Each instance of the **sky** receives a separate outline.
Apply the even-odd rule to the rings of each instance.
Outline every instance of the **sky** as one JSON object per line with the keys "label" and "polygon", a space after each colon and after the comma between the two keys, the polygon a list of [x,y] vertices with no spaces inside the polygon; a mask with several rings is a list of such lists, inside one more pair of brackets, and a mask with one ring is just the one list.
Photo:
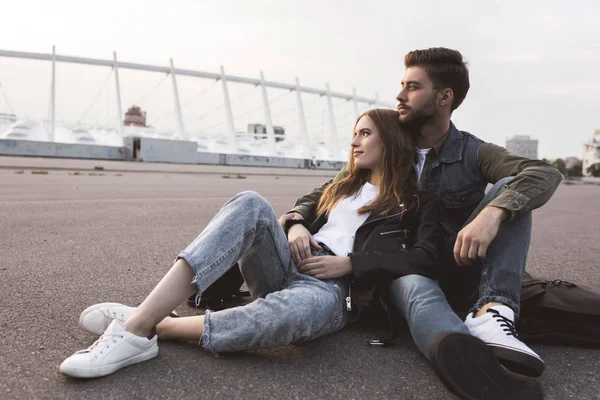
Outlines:
{"label": "sky", "polygon": [[[227,74],[258,78],[261,70],[267,80],[293,83],[298,76],[302,85],[323,88],[329,83],[333,91],[351,93],[354,87],[360,96],[374,97],[377,92],[381,101],[394,106],[404,69],[403,55],[413,49],[442,46],[458,49],[469,62],[471,87],[465,101],[452,117],[458,128],[503,146],[506,138],[519,133],[539,139],[539,158],[581,157],[583,145],[600,125],[600,1],[446,1],[442,0],[398,1],[311,0],[293,1],[172,0],[34,1],[3,1],[0,50],[51,53],[54,44],[58,54],[111,60],[114,50],[121,61],[168,66],[171,57],[176,67],[217,73],[222,64]],[[66,122],[116,123],[115,88],[111,69],[59,63],[57,67],[57,118]],[[14,111],[18,115],[41,119],[48,116],[50,93],[50,62],[0,58],[0,112]],[[124,108],[137,103],[148,112],[148,119],[155,127],[175,127],[171,79],[168,75],[120,70],[119,75]],[[210,129],[224,129],[225,123],[220,82],[177,77],[186,130],[199,134]],[[237,130],[244,130],[246,123],[264,121],[260,88],[241,85],[229,85]],[[292,131],[297,123],[294,92],[269,90],[274,122]],[[328,130],[325,98],[305,95],[307,125],[312,135],[326,135]],[[349,135],[354,119],[351,103],[338,100],[334,104],[338,135]]]}

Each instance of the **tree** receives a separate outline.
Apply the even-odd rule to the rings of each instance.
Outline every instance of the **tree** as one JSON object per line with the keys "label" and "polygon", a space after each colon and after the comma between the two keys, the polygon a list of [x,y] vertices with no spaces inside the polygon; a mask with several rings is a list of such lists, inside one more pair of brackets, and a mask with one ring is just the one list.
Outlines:
{"label": "tree", "polygon": [[591,174],[592,176],[596,177],[600,177],[600,163],[596,163],[587,168],[587,172]]}
{"label": "tree", "polygon": [[552,166],[553,166],[557,169],[564,175],[566,172],[566,165],[564,160],[560,158],[558,158],[552,162]]}
{"label": "tree", "polygon": [[581,160],[580,162],[575,163],[572,167],[567,169],[567,173],[566,175],[570,177],[582,177],[582,173],[583,167]]}

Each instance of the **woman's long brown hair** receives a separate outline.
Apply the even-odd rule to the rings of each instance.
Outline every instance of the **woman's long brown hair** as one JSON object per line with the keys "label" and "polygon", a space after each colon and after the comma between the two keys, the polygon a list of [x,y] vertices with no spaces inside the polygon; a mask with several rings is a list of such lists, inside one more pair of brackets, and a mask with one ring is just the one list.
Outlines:
{"label": "woman's long brown hair", "polygon": [[[396,206],[404,204],[403,208],[407,208],[416,190],[416,177],[413,167],[416,155],[415,145],[410,134],[406,132],[400,124],[398,111],[391,109],[372,109],[362,114],[357,120],[354,127],[363,116],[370,117],[379,132],[379,137],[383,145],[383,153],[381,159],[382,177],[377,198],[372,202],[360,208],[357,213],[362,214],[376,210],[383,215],[391,213]],[[348,166],[349,175],[339,181],[333,183],[326,188],[318,204],[317,213],[325,212],[328,216],[333,207],[342,199],[358,192],[365,183],[369,181],[371,170],[356,168],[352,151],[350,151]]]}

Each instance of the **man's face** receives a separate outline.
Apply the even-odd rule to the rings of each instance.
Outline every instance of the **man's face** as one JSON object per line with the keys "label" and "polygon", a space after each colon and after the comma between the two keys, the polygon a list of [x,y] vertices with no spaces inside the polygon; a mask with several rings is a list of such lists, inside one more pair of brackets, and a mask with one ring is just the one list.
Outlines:
{"label": "man's face", "polygon": [[400,113],[400,122],[418,127],[429,121],[438,111],[437,100],[438,92],[422,67],[411,67],[406,69],[402,82],[401,81],[402,88],[396,98],[399,102],[398,109]]}

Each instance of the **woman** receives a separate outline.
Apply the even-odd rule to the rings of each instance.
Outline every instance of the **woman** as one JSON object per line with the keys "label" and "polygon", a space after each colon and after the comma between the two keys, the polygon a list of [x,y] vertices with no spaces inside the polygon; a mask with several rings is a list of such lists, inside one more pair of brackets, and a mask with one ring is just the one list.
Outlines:
{"label": "woman", "polygon": [[[328,186],[317,207],[305,221],[289,221],[286,227],[288,239],[269,203],[255,192],[243,192],[229,200],[193,242],[179,254],[172,268],[137,309],[114,303],[102,303],[90,307],[81,314],[80,323],[84,329],[102,335],[93,345],[70,356],[60,366],[61,372],[74,377],[96,377],[110,374],[125,366],[153,358],[158,354],[157,338],[199,340],[207,351],[216,353],[277,346],[308,341],[340,330],[374,300],[381,283],[414,272],[434,277],[440,236],[437,207],[430,198],[417,193],[413,169],[415,146],[399,125],[397,110],[377,109],[362,114],[355,125],[349,160],[349,177]],[[207,311],[205,315],[181,318],[168,317],[169,313],[195,292],[201,293],[237,262],[254,300],[251,304],[215,312]],[[316,240],[312,254],[298,254],[294,244],[307,238]]]}

